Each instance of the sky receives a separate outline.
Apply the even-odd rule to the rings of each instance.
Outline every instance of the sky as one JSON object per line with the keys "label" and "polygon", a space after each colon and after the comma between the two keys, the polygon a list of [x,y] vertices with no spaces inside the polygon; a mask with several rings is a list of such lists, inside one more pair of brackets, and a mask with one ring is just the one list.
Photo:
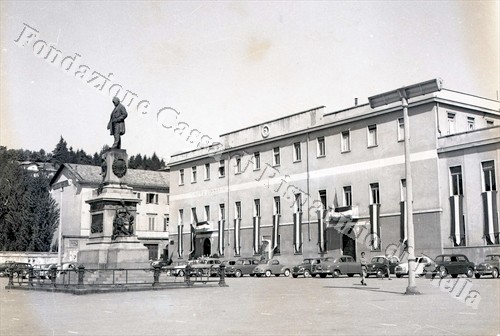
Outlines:
{"label": "sky", "polygon": [[355,97],[363,104],[373,95],[441,76],[445,88],[497,100],[500,88],[500,1],[290,1],[224,2],[130,1],[1,1],[0,6],[1,49],[0,68],[0,145],[15,148],[52,151],[61,136],[74,148],[93,153],[114,141],[106,128],[113,106],[111,99],[121,86],[120,97],[128,90],[126,132],[122,139],[122,146],[130,155],[155,153],[168,162],[171,154],[193,149],[198,145],[216,142],[221,134],[320,106],[326,106],[325,113],[353,106]]}

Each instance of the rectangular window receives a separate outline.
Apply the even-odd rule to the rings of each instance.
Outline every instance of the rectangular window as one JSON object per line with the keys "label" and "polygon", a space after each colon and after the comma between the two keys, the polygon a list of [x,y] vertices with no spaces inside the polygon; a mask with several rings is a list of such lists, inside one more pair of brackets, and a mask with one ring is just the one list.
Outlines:
{"label": "rectangular window", "polygon": [[489,161],[482,162],[483,176],[483,185],[484,191],[493,191],[497,190],[496,187],[495,169],[493,160]]}
{"label": "rectangular window", "polygon": [[210,206],[206,205],[204,208],[204,220],[208,222],[209,220],[210,222]]}
{"label": "rectangular window", "polygon": [[279,196],[275,196],[274,199],[273,210],[275,215],[277,215],[281,214],[281,205],[280,198]]}
{"label": "rectangular window", "polygon": [[489,127],[493,127],[494,125],[494,121],[492,120],[488,120],[487,118],[486,122],[486,126]]}
{"label": "rectangular window", "polygon": [[352,206],[352,190],[351,186],[344,186],[343,189],[343,205],[346,206]]}
{"label": "rectangular window", "polygon": [[183,209],[179,209],[178,212],[178,225],[182,225],[183,223]]}
{"label": "rectangular window", "polygon": [[141,199],[141,194],[140,193],[136,193],[137,197],[137,199]]}
{"label": "rectangular window", "polygon": [[169,230],[169,223],[170,219],[168,214],[165,214],[164,217],[163,230],[164,232],[168,232]]}
{"label": "rectangular window", "polygon": [[301,161],[301,143],[299,142],[293,144],[293,160],[294,162],[298,162]]}
{"label": "rectangular window", "polygon": [[235,158],[235,174],[240,174],[241,172],[241,156],[240,158],[239,156]]}
{"label": "rectangular window", "polygon": [[379,189],[379,183],[371,183],[370,186],[370,204],[380,204]]}
{"label": "rectangular window", "polygon": [[205,166],[205,180],[210,180],[210,163],[206,163]]}
{"label": "rectangular window", "polygon": [[402,202],[406,201],[406,179],[401,179],[400,182],[400,191],[401,193],[400,198]]}
{"label": "rectangular window", "polygon": [[463,195],[463,190],[462,171],[461,166],[456,166],[454,167],[450,167],[451,185],[451,189],[452,195]]}
{"label": "rectangular window", "polygon": [[350,132],[348,129],[347,131],[343,131],[341,135],[341,152],[349,152],[350,150]]}
{"label": "rectangular window", "polygon": [[398,141],[404,141],[405,132],[404,125],[404,118],[398,118]]}
{"label": "rectangular window", "polygon": [[280,164],[280,149],[279,147],[275,147],[274,149],[273,147],[273,166],[279,166]]}
{"label": "rectangular window", "polygon": [[453,113],[447,113],[448,121],[448,134],[454,134],[456,132],[455,129],[455,114]]}
{"label": "rectangular window", "polygon": [[260,199],[255,199],[254,202],[254,217],[259,217],[261,216],[260,205]]}
{"label": "rectangular window", "polygon": [[180,169],[179,172],[179,185],[183,185],[184,183],[184,169]]}
{"label": "rectangular window", "polygon": [[318,137],[317,140],[317,157],[324,157],[326,154],[325,141],[324,137]]}
{"label": "rectangular window", "polygon": [[219,219],[221,220],[225,220],[225,205],[223,204],[219,204]]}
{"label": "rectangular window", "polygon": [[319,199],[320,201],[322,206],[322,210],[326,210],[327,208],[327,201],[326,190],[319,190],[318,195],[319,193]]}
{"label": "rectangular window", "polygon": [[196,211],[196,207],[192,207],[194,208],[191,208],[191,224],[196,224],[198,223]]}
{"label": "rectangular window", "polygon": [[152,193],[147,193],[146,196],[146,203],[149,204],[158,204],[158,194]]}
{"label": "rectangular window", "polygon": [[467,124],[468,130],[474,130],[475,128],[475,121],[474,117],[467,117]]}
{"label": "rectangular window", "polygon": [[237,219],[241,219],[241,202],[239,201],[237,202],[235,202],[235,218]]}
{"label": "rectangular window", "polygon": [[294,211],[296,213],[301,213],[302,211],[302,200],[301,193],[298,193],[293,196],[295,196]]}
{"label": "rectangular window", "polygon": [[149,217],[148,220],[148,230],[151,231],[155,231],[155,217]]}
{"label": "rectangular window", "polygon": [[375,125],[369,125],[367,129],[368,133],[368,142],[367,146],[370,147],[378,146],[377,145],[377,126]]}
{"label": "rectangular window", "polygon": [[219,173],[219,177],[225,177],[225,160],[220,160],[219,163],[219,167],[218,169]]}
{"label": "rectangular window", "polygon": [[197,181],[197,167],[195,166],[191,168],[193,169],[192,170],[191,183],[196,183]]}
{"label": "rectangular window", "polygon": [[253,157],[254,170],[259,170],[261,166],[260,161],[260,152],[254,152]]}
{"label": "rectangular window", "polygon": [[170,195],[168,194],[166,195],[167,205],[171,204],[170,203]]}

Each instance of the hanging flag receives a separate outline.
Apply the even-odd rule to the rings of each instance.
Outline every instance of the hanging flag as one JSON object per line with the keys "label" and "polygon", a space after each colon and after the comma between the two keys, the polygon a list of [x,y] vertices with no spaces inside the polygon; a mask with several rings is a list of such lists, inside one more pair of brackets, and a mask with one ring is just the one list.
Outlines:
{"label": "hanging flag", "polygon": [[496,191],[487,191],[482,194],[483,196],[483,205],[485,225],[484,230],[485,236],[489,241],[490,244],[499,244],[499,228],[497,215],[497,210]]}
{"label": "hanging flag", "polygon": [[373,250],[379,250],[380,248],[380,226],[379,219],[380,213],[379,215],[380,204],[371,204],[369,208],[370,210],[371,236],[372,234],[372,246]]}
{"label": "hanging flag", "polygon": [[325,226],[324,222],[327,211],[325,210],[317,210],[318,220],[318,240],[319,252],[321,253],[325,252]]}
{"label": "hanging flag", "polygon": [[240,232],[241,218],[240,220],[239,218],[234,220],[234,247],[235,255],[238,256],[240,255]]}
{"label": "hanging flag", "polygon": [[465,225],[463,217],[463,195],[454,195],[450,197],[451,209],[451,239],[453,240],[454,246],[462,246],[465,242]]}
{"label": "hanging flag", "polygon": [[183,256],[183,236],[182,238],[183,225],[178,225],[178,254],[179,258],[182,258]]}
{"label": "hanging flag", "polygon": [[301,230],[302,218],[302,214],[301,212],[297,212],[293,214],[294,228],[294,247],[295,253],[301,253],[302,243],[302,234]]}
{"label": "hanging flag", "polygon": [[196,246],[195,242],[196,238],[196,230],[192,223],[190,226],[191,228],[190,233],[191,247],[191,251],[189,253],[190,255],[194,253],[195,251]]}
{"label": "hanging flag", "polygon": [[219,245],[218,249],[219,253],[220,254],[218,255],[222,257],[224,254],[224,228],[225,220],[219,220],[218,227],[218,231],[219,237],[218,241]]}
{"label": "hanging flag", "polygon": [[272,249],[275,253],[278,246],[279,229],[280,215],[279,214],[275,214],[274,216],[273,214],[273,222],[272,241]]}
{"label": "hanging flag", "polygon": [[406,205],[406,201],[401,201],[400,204],[400,214],[401,212],[400,221],[400,240],[403,245],[406,245],[407,241],[407,224]]}
{"label": "hanging flag", "polygon": [[260,251],[260,217],[253,217],[253,246],[254,254],[258,254]]}

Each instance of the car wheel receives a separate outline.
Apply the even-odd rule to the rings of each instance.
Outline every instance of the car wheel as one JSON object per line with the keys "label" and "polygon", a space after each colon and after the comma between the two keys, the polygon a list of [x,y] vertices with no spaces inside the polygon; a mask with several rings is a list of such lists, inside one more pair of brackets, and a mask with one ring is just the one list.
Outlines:
{"label": "car wheel", "polygon": [[19,276],[18,272],[14,272],[13,275],[14,278],[17,278]]}
{"label": "car wheel", "polygon": [[296,274],[292,274],[293,279],[294,278],[297,278],[299,276]]}
{"label": "car wheel", "polygon": [[307,270],[304,270],[304,277],[310,277],[310,275],[311,275],[309,270],[305,269]]}
{"label": "car wheel", "polygon": [[317,274],[311,274],[312,277],[316,277]]}
{"label": "car wheel", "polygon": [[334,278],[338,278],[340,275],[340,274],[339,270],[334,270],[332,274],[332,275]]}
{"label": "car wheel", "polygon": [[182,270],[181,269],[178,273],[178,276],[182,276],[181,277],[185,276],[185,272]]}
{"label": "car wheel", "polygon": [[381,278],[383,278],[385,274],[384,270],[380,269],[378,269],[376,275],[376,277]]}
{"label": "car wheel", "polygon": [[474,274],[474,270],[472,268],[468,268],[466,274],[468,278],[472,278]]}
{"label": "car wheel", "polygon": [[370,276],[370,274],[366,273],[365,276],[365,278],[369,278]]}
{"label": "car wheel", "polygon": [[452,276],[451,274],[452,278],[457,278],[458,276],[458,274],[452,274]]}
{"label": "car wheel", "polygon": [[269,270],[266,270],[265,275],[266,277],[270,277],[272,274],[273,273]]}
{"label": "car wheel", "polygon": [[290,271],[289,269],[285,269],[284,274],[285,277],[289,277],[291,272]]}
{"label": "car wheel", "polygon": [[398,278],[401,278],[403,276],[400,274],[396,274],[397,279]]}
{"label": "car wheel", "polygon": [[447,276],[448,274],[447,270],[445,269],[447,268],[441,267],[439,271],[439,274],[440,278],[443,278]]}
{"label": "car wheel", "polygon": [[326,278],[327,274],[325,273],[321,273],[320,276],[322,278]]}
{"label": "car wheel", "polygon": [[252,273],[251,272],[250,276],[253,277],[256,275]]}
{"label": "car wheel", "polygon": [[349,272],[348,277],[353,277],[355,275],[351,273],[350,274]]}
{"label": "car wheel", "polygon": [[256,274],[257,277],[261,277],[261,274]]}
{"label": "car wheel", "polygon": [[241,270],[236,270],[234,274],[235,277],[241,277],[242,275],[242,274]]}
{"label": "car wheel", "polygon": [[476,273],[475,276],[476,279],[478,279],[482,276],[478,273]]}
{"label": "car wheel", "polygon": [[499,276],[499,272],[497,268],[494,268],[492,272],[492,276],[493,278],[497,278]]}

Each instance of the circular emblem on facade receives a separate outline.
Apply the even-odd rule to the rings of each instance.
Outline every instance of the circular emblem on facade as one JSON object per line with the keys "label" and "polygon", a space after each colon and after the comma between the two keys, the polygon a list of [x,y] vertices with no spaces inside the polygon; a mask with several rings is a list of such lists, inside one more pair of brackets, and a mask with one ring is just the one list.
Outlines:
{"label": "circular emblem on facade", "polygon": [[126,173],[127,169],[126,162],[122,159],[115,159],[113,162],[112,166],[112,170],[115,175],[120,178],[124,176]]}
{"label": "circular emblem on facade", "polygon": [[270,132],[269,126],[267,124],[263,126],[261,131],[262,137],[267,138],[269,136]]}

